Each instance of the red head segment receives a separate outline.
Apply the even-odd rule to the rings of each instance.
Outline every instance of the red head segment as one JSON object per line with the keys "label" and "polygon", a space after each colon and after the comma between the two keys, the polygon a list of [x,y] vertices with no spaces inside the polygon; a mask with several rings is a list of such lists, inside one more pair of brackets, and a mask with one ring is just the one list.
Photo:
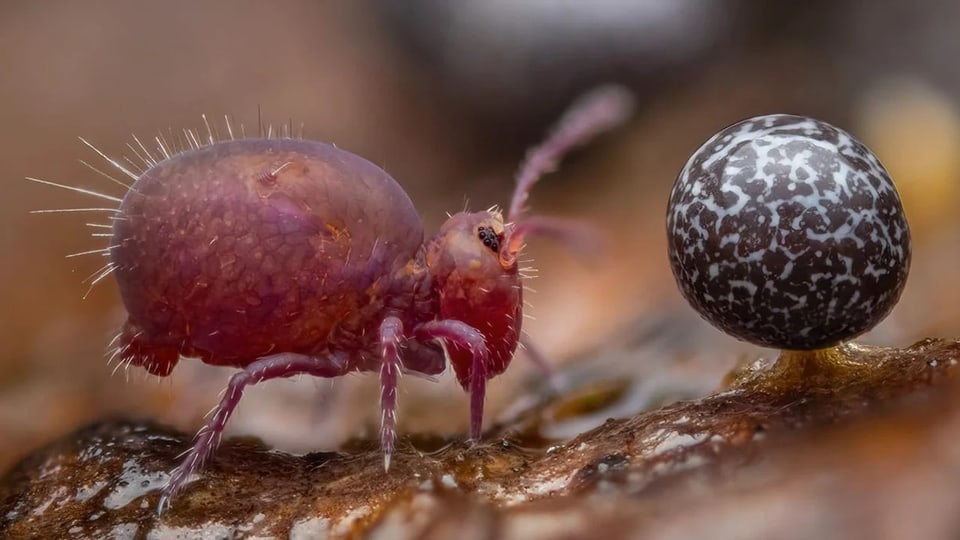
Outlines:
{"label": "red head segment", "polygon": [[[622,123],[632,111],[632,98],[626,90],[615,86],[605,86],[588,93],[571,107],[544,142],[531,150],[519,171],[506,223],[501,212],[496,209],[473,213],[462,212],[452,216],[428,243],[426,260],[440,303],[440,318],[458,320],[475,328],[483,335],[488,354],[486,377],[490,378],[503,372],[508,366],[517,346],[521,329],[523,298],[518,258],[528,234],[548,234],[569,241],[576,241],[580,231],[563,219],[522,215],[529,191],[539,178],[555,169],[562,157],[572,149],[587,142],[597,135]],[[469,390],[472,356],[470,351],[448,343],[446,349],[460,385]]]}

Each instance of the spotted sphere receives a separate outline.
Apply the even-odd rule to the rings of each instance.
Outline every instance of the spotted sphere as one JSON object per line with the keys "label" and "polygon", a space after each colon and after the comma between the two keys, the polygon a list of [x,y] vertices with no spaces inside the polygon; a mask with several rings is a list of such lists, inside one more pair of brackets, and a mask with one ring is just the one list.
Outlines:
{"label": "spotted sphere", "polygon": [[911,252],[909,229],[897,190],[885,169],[871,151],[845,131],[812,118],[778,114],[746,119],[715,134],[690,157],[672,189],[667,212],[668,251],[673,273],[683,296],[707,321],[739,339],[763,346],[792,350],[822,349],[852,338],[874,327],[888,314],[899,299],[908,274]]}

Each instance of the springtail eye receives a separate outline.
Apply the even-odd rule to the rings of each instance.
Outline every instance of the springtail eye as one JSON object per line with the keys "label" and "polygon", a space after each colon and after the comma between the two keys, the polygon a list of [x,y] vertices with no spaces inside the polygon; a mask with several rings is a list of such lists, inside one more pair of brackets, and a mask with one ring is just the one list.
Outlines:
{"label": "springtail eye", "polygon": [[486,247],[490,249],[495,253],[499,253],[500,244],[500,240],[491,227],[481,226],[478,229],[478,237]]}

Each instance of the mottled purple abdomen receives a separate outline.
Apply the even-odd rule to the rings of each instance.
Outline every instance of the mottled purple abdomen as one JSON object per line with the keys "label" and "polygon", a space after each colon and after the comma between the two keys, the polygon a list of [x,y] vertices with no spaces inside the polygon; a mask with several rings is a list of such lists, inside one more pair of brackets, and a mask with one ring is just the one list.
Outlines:
{"label": "mottled purple abdomen", "polygon": [[814,349],[830,346],[868,331],[887,315],[900,297],[909,269],[911,249],[908,225],[894,184],[874,154],[846,132],[818,120],[790,115],[769,115],[743,121],[718,132],[692,155],[674,185],[667,213],[668,250],[673,271],[684,297],[710,322],[734,336],[759,345],[789,349]]}
{"label": "mottled purple abdomen", "polygon": [[261,356],[276,352],[320,353],[340,341],[356,344],[357,337],[381,321],[368,315],[383,306],[378,293],[384,279],[414,256],[423,241],[422,223],[408,196],[389,175],[363,158],[322,143],[291,139],[245,139],[218,143],[179,154],[158,164],[139,177],[124,199],[119,219],[115,222],[112,255],[121,296],[130,316],[120,345],[128,346],[127,356],[154,373],[168,374],[179,355],[198,356],[208,363],[243,366]]}

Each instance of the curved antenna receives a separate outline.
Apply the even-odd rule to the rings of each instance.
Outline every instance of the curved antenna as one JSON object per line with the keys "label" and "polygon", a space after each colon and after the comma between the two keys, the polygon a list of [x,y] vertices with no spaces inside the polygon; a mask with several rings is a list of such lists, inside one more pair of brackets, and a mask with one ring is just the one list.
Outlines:
{"label": "curved antenna", "polygon": [[560,160],[571,150],[588,142],[598,135],[622,124],[632,113],[634,101],[631,93],[626,88],[616,85],[604,85],[590,91],[575,101],[564,114],[544,142],[528,151],[526,158],[518,172],[514,191],[508,213],[508,221],[515,222],[523,212],[525,203],[534,184],[544,175],[555,170]]}
{"label": "curved antenna", "polygon": [[507,216],[506,247],[501,253],[501,263],[507,266],[512,265],[523,246],[524,237],[529,233],[539,229],[546,224],[532,222],[527,226],[518,223],[533,185],[544,175],[555,170],[562,158],[573,149],[590,141],[598,135],[624,123],[632,114],[634,103],[632,93],[622,86],[610,84],[598,87],[583,95],[570,106],[543,142],[529,151],[516,176],[516,184]]}

